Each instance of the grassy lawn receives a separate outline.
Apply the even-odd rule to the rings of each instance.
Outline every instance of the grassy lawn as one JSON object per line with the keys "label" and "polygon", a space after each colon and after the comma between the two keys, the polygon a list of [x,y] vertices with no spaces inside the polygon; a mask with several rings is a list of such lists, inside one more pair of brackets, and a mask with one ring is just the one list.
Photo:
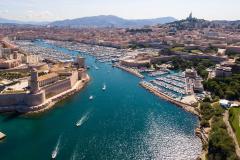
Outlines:
{"label": "grassy lawn", "polygon": [[229,112],[230,114],[229,120],[231,125],[232,126],[234,130],[239,144],[240,144],[240,125],[239,121],[240,122],[239,120],[240,116],[239,118],[240,114],[240,108],[231,108]]}
{"label": "grassy lawn", "polygon": [[202,51],[198,50],[191,50],[191,53],[196,53],[194,54],[202,53]]}
{"label": "grassy lawn", "polygon": [[175,47],[170,50],[172,51],[184,51],[184,47]]}

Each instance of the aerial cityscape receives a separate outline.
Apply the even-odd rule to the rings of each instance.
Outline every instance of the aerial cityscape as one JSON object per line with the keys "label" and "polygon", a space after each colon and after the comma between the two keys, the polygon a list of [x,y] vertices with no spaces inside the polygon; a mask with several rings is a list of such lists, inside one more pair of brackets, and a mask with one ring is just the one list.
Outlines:
{"label": "aerial cityscape", "polygon": [[207,2],[203,3],[187,0],[185,5],[176,0],[163,1],[159,0],[132,2],[123,1],[113,2],[91,0],[87,2],[57,0],[49,1],[24,0],[20,2],[16,0],[9,1],[4,0],[0,2],[0,156],[0,160],[43,160],[47,159],[98,160],[240,160],[240,13],[237,8],[240,4],[237,0]]}

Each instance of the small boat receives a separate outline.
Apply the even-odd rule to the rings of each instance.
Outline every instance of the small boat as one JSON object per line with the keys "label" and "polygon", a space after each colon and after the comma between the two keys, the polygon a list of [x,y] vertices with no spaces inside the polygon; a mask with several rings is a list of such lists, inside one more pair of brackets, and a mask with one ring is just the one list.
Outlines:
{"label": "small boat", "polygon": [[88,120],[90,112],[88,112],[84,114],[81,118],[76,124],[77,128],[78,127],[80,126]]}
{"label": "small boat", "polygon": [[102,90],[106,90],[106,85],[104,84],[102,88]]}
{"label": "small boat", "polygon": [[55,159],[57,155],[57,151],[55,149],[52,153],[52,159]]}
{"label": "small boat", "polygon": [[89,98],[91,101],[93,98],[92,94]]}
{"label": "small boat", "polygon": [[61,141],[61,136],[59,136],[55,149],[52,151],[51,158],[54,159],[56,158],[59,151],[59,149]]}

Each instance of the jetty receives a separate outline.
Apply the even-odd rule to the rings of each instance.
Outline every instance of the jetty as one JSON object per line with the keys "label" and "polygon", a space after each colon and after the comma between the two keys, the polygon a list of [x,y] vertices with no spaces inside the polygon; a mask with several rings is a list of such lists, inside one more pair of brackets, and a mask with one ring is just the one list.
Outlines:
{"label": "jetty", "polygon": [[200,117],[200,113],[197,112],[194,108],[194,107],[188,104],[184,103],[169,96],[161,92],[157,89],[158,88],[154,86],[150,83],[143,81],[139,83],[142,87],[148,90],[154,94],[165,100],[170,102],[176,105],[193,114],[198,116],[199,117]]}
{"label": "jetty", "polygon": [[4,133],[0,132],[0,140],[3,140],[6,136]]}
{"label": "jetty", "polygon": [[121,65],[117,64],[116,64],[112,66],[119,68],[132,74],[138,77],[143,79],[145,77],[143,75],[136,70],[131,68],[125,67]]}

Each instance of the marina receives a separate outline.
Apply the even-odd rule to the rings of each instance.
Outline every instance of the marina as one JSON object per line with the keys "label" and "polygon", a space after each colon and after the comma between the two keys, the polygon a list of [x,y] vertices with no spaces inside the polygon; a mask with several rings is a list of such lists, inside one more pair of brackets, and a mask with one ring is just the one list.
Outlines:
{"label": "marina", "polygon": [[171,94],[166,93],[168,92],[162,92],[162,90],[159,90],[159,88],[155,86],[150,83],[143,81],[139,83],[141,84],[140,85],[148,90],[161,98],[163,98],[163,99],[168,101],[178,106],[195,115],[199,116],[199,113],[190,105],[182,102],[177,99],[175,99],[175,97]]}
{"label": "marina", "polygon": [[[39,160],[51,158],[52,154],[56,147],[59,135],[63,135],[56,155],[56,159],[69,159],[72,157],[79,160],[82,156],[86,159],[97,159],[101,160],[110,159],[175,159],[180,157],[180,159],[196,159],[201,151],[201,140],[195,136],[194,131],[198,123],[197,117],[170,103],[151,94],[143,88],[139,86],[139,78],[131,75],[107,63],[102,63],[98,61],[92,56],[85,53],[81,53],[86,59],[86,65],[91,66],[96,65],[99,69],[91,68],[88,70],[91,80],[87,86],[79,93],[57,104],[54,109],[33,117],[24,117],[17,115],[1,115],[0,118],[1,123],[0,130],[10,137],[4,140],[4,145],[0,145],[0,150],[3,151],[0,158],[7,159],[16,159],[23,156],[25,160]],[[87,112],[91,111],[91,116],[77,128],[76,125]],[[71,51],[54,46],[59,51],[72,55],[77,55],[80,51]],[[35,42],[36,45],[52,48],[52,45],[44,42]],[[107,91],[103,92],[102,88],[105,83]],[[94,100],[89,100],[90,95],[94,95]],[[21,125],[21,130],[18,129]],[[34,144],[35,147],[30,147]],[[20,145],[22,147],[15,147]]]}

